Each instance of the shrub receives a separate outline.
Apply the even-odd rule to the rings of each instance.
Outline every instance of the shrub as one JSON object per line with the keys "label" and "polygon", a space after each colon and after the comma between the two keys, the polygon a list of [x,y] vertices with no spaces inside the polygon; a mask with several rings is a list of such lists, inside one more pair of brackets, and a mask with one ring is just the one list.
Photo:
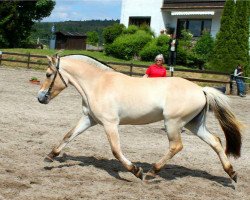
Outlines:
{"label": "shrub", "polygon": [[106,46],[105,50],[106,54],[111,55],[115,57],[128,60],[134,57],[139,55],[139,51],[149,42],[152,40],[152,36],[147,33],[144,31],[139,30],[134,34],[130,34],[122,35],[115,39],[115,41],[111,44],[107,46]]}
{"label": "shrub", "polygon": [[95,45],[94,46],[98,44],[99,38],[98,33],[95,31],[91,31],[87,32],[87,43],[91,45]]}
{"label": "shrub", "polygon": [[144,31],[154,37],[155,37],[155,32],[154,34],[153,30],[150,28],[151,27],[146,24],[142,24],[139,28],[139,29]]}
{"label": "shrub", "polygon": [[167,61],[168,55],[168,43],[170,38],[168,36],[164,35],[160,35],[158,38],[154,39],[149,43],[141,50],[139,54],[141,58],[141,60],[148,61],[153,61],[156,55],[157,56],[159,54],[163,54],[165,59],[165,61]]}
{"label": "shrub", "polygon": [[181,31],[181,39],[179,43],[181,43],[182,46],[186,49],[191,49],[193,45],[192,46],[192,41],[193,37],[192,33],[191,33],[188,31],[184,29],[184,30]]}
{"label": "shrub", "polygon": [[128,28],[123,30],[123,34],[132,34],[136,33],[139,29],[139,27],[134,25],[130,25],[129,27],[128,25]]}
{"label": "shrub", "polygon": [[114,40],[121,35],[125,27],[123,24],[114,24],[114,25],[106,27],[107,28],[104,28],[103,32],[103,36],[105,43],[105,44],[109,44],[113,43]]}
{"label": "shrub", "polygon": [[211,33],[205,32],[204,32],[202,36],[202,37],[199,38],[196,44],[195,43],[194,51],[196,54],[204,59],[204,61],[207,61],[211,55],[212,51],[214,47],[214,40],[210,34]]}
{"label": "shrub", "polygon": [[157,46],[168,46],[168,45],[170,38],[168,35],[160,35],[157,39],[157,44],[156,42]]}

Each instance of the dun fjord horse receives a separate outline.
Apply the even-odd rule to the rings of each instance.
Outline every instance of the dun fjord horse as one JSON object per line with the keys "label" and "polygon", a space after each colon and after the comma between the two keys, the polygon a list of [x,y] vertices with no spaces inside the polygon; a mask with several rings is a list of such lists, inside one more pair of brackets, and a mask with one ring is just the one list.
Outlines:
{"label": "dun fjord horse", "polygon": [[[113,154],[123,165],[126,169],[142,180],[146,180],[154,177],[175,154],[182,150],[183,147],[180,133],[183,127],[189,130],[211,146],[218,155],[224,169],[227,174],[236,182],[237,180],[237,174],[234,170],[227,156],[231,155],[235,157],[240,157],[241,141],[240,125],[228,104],[227,97],[215,89],[208,87],[203,88],[191,82],[181,78],[176,77],[166,78],[138,78],[132,77],[116,72],[107,66],[90,57],[79,55],[71,55],[59,58],[57,57],[48,57],[49,61],[49,66],[46,72],[46,79],[42,85],[38,95],[39,102],[43,104],[47,104],[70,84],[75,87],[82,97],[83,115],[75,127],[65,135],[60,144],[49,153],[45,159],[47,161],[53,161],[53,158],[59,155],[62,149],[77,136],[92,126],[100,123],[104,128]],[[142,168],[136,166],[129,161],[123,154],[121,149],[118,129],[118,125],[123,125],[127,124],[136,125],[147,124],[164,119],[164,123],[169,142],[169,148],[165,155],[157,162],[153,165],[150,171],[144,174]],[[224,132],[226,140],[226,150],[224,151],[221,143],[220,138],[210,133],[206,126],[206,116],[209,109],[213,111],[221,126]]]}

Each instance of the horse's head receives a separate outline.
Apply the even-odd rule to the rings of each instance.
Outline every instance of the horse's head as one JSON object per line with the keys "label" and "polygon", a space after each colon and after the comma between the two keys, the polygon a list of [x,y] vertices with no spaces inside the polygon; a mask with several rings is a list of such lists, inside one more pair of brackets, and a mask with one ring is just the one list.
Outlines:
{"label": "horse's head", "polygon": [[46,78],[41,87],[39,92],[38,93],[38,101],[43,104],[48,104],[51,99],[52,99],[59,94],[62,90],[66,88],[68,83],[68,78],[62,75],[60,67],[60,58],[56,56],[51,57],[47,56],[47,57],[49,60],[49,65],[46,71]]}

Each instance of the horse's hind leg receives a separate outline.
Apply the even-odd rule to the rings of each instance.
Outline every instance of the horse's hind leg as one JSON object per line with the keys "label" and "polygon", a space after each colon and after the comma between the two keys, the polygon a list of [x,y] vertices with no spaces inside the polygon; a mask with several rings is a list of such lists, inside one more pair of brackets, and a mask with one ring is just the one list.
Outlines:
{"label": "horse's hind leg", "polygon": [[152,169],[146,174],[145,179],[154,178],[156,175],[165,165],[172,157],[180,151],[182,150],[183,146],[180,133],[181,128],[178,127],[177,123],[170,121],[166,122],[165,120],[165,125],[167,134],[169,141],[169,148],[165,155],[157,162],[154,164]]}
{"label": "horse's hind leg", "polygon": [[120,141],[118,129],[118,125],[109,123],[105,123],[104,126],[111,148],[112,152],[116,159],[118,159],[123,165],[126,169],[132,173],[138,178],[142,179],[143,175],[143,169],[134,165],[123,155],[120,144]]}
{"label": "horse's hind leg", "polygon": [[86,130],[90,127],[96,124],[90,116],[84,115],[78,122],[76,126],[65,135],[63,139],[57,147],[53,148],[51,152],[45,157],[44,161],[48,162],[52,162],[55,157],[59,155],[62,149],[71,141],[77,136],[81,133]]}
{"label": "horse's hind leg", "polygon": [[202,112],[195,118],[185,126],[188,129],[195,134],[201,139],[211,146],[213,149],[217,154],[218,155],[224,169],[227,174],[236,182],[237,182],[237,173],[234,171],[232,166],[222,146],[220,138],[214,135],[209,132],[205,125],[205,121],[204,117],[205,113],[203,112]]}

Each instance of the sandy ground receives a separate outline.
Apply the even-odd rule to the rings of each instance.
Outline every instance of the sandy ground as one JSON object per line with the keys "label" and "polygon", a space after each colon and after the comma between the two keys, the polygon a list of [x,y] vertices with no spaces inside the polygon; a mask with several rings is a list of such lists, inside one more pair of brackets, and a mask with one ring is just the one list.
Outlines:
{"label": "sandy ground", "polygon": [[[192,134],[187,132],[182,134],[184,148],[160,173],[160,178],[149,183],[144,183],[125,170],[119,162],[113,156],[103,129],[99,124],[85,132],[68,145],[56,161],[51,164],[43,162],[45,156],[62,138],[67,131],[75,125],[81,115],[81,98],[73,87],[68,88],[48,105],[39,104],[36,98],[39,86],[29,83],[29,79],[34,75],[42,80],[46,73],[30,70],[0,68],[0,195],[0,199],[23,200],[31,199],[40,200],[53,200],[100,199],[168,199],[178,200],[183,199],[200,199],[205,200],[222,199],[249,199],[250,193],[250,132],[248,128],[244,132],[242,155],[238,160],[230,159],[235,169],[239,173],[238,183],[233,183],[224,171],[216,154],[209,146]],[[123,152],[131,161],[144,168],[144,172],[149,170],[152,164],[161,158],[168,147],[168,141],[163,128],[163,121],[149,125],[141,126],[120,126],[120,134]],[[248,125],[250,121],[250,97],[242,98],[234,96],[230,97],[233,107],[238,117]],[[212,132],[217,133],[224,143],[225,139],[216,119],[210,114],[208,126]]]}

